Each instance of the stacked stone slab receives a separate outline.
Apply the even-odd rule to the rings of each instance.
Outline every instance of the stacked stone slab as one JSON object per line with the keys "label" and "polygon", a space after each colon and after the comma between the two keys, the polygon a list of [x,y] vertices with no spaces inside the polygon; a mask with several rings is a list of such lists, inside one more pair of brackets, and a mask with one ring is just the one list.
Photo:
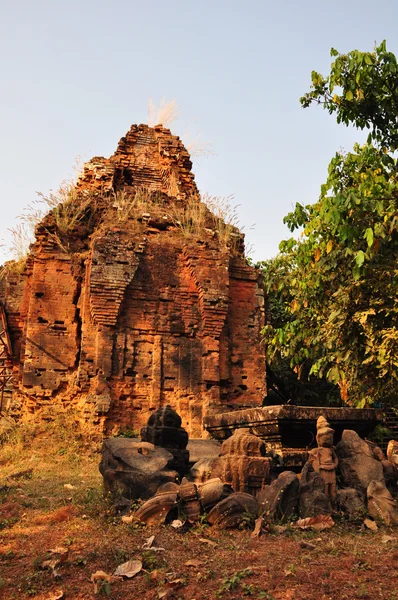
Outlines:
{"label": "stacked stone slab", "polygon": [[236,232],[233,245],[222,241],[211,213],[205,208],[206,221],[200,233],[184,233],[178,218],[190,203],[200,203],[188,153],[179,139],[163,127],[133,126],[120,142],[114,155],[107,159],[96,157],[86,164],[76,188],[80,198],[88,202],[85,214],[65,235],[59,229],[55,212],[50,213],[36,229],[36,237],[23,273],[8,276],[0,285],[0,298],[7,312],[17,366],[13,404],[26,411],[58,403],[96,416],[111,429],[140,429],[155,409],[169,404],[178,411],[189,434],[201,437],[204,416],[241,408],[260,405],[265,395],[265,356],[260,334],[264,323],[264,299],[258,272],[245,262],[242,236]]}

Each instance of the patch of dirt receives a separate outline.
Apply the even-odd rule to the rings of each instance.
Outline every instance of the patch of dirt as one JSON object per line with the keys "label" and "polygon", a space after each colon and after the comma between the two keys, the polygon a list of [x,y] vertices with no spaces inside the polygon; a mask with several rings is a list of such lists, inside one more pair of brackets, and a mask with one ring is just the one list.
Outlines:
{"label": "patch of dirt", "polygon": [[[381,527],[375,532],[363,528],[361,524],[338,523],[331,529],[324,531],[300,531],[289,528],[280,532],[271,526],[271,532],[254,539],[248,531],[218,531],[202,524],[183,533],[170,527],[148,528],[132,523],[125,523],[113,514],[103,494],[98,469],[99,455],[86,453],[60,453],[55,446],[49,455],[48,444],[36,441],[26,456],[22,453],[11,462],[3,463],[0,449],[0,462],[3,479],[0,484],[0,598],[7,600],[55,600],[60,597],[69,600],[85,600],[99,598],[114,600],[155,600],[159,597],[192,600],[226,599],[305,600],[398,599],[398,528]],[[98,570],[112,576],[117,566],[131,560],[142,560],[143,570],[131,579],[113,578],[100,584],[96,595],[91,577]],[[8,474],[32,469],[29,478],[12,479]],[[142,549],[150,535],[155,535],[154,546],[165,550]],[[217,545],[205,543],[208,539]]]}

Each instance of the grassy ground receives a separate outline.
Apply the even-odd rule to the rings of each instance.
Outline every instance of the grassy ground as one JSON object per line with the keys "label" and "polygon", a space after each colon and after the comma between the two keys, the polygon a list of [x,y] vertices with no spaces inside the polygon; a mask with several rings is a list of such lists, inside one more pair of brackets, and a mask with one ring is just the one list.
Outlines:
{"label": "grassy ground", "polygon": [[[67,430],[38,424],[21,427],[4,438],[0,452],[0,598],[21,600],[34,598],[40,600],[109,598],[114,600],[170,598],[195,600],[216,598],[284,600],[398,599],[398,529],[384,527],[374,532],[357,525],[337,523],[333,529],[320,532],[304,532],[288,529],[279,534],[277,530],[253,539],[248,531],[217,531],[202,524],[183,534],[169,527],[149,528],[124,522],[113,514],[101,490],[101,478],[98,471],[99,455],[94,442],[85,446]],[[99,570],[112,575],[118,565],[131,559],[141,559],[144,569],[132,579],[114,579],[99,585],[95,595],[91,575]],[[155,535],[154,545],[164,551],[143,550],[142,546],[150,535]],[[53,570],[52,560],[62,561]]]}

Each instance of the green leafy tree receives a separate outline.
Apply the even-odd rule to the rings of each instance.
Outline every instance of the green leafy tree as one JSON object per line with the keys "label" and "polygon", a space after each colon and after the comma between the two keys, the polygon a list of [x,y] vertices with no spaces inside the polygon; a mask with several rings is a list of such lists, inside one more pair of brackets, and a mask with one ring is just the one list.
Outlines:
{"label": "green leafy tree", "polygon": [[352,123],[357,127],[362,129],[367,128],[371,130],[368,142],[373,141],[388,148],[394,149],[398,147],[398,67],[397,60],[394,54],[387,51],[385,40],[371,52],[361,52],[355,49],[347,54],[341,54],[332,47],[331,54],[336,59],[331,65],[331,72],[326,78],[314,71],[311,73],[312,83],[311,90],[301,98],[301,104],[306,107],[313,103],[322,104],[329,113],[337,113],[337,121],[348,125]]}
{"label": "green leafy tree", "polygon": [[397,327],[398,305],[398,185],[397,162],[388,149],[394,148],[398,139],[397,102],[398,79],[395,56],[387,52],[384,41],[373,53],[362,53],[356,50],[342,56],[332,49],[332,55],[337,57],[327,78],[313,72],[311,91],[300,100],[305,107],[315,101],[322,104],[341,121],[371,128],[371,133],[365,146],[355,145],[352,152],[336,154],[329,166],[328,179],[322,187],[318,203],[306,206],[296,204],[295,210],[283,219],[291,231],[302,229],[299,240],[292,238],[280,243],[280,255],[264,265],[267,290],[273,303],[278,305],[283,314],[264,330],[272,362],[284,360],[301,376],[316,375],[338,385],[343,400],[359,407],[379,401],[392,402],[398,397],[398,332]]}

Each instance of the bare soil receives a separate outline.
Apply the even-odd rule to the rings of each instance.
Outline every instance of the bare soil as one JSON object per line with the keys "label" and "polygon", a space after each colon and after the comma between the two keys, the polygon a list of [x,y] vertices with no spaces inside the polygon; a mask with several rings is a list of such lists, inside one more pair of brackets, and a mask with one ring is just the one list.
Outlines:
{"label": "bare soil", "polygon": [[[258,538],[253,538],[250,531],[217,531],[203,523],[183,533],[168,526],[150,529],[134,523],[124,523],[119,516],[114,515],[103,493],[98,469],[99,454],[64,440],[54,440],[47,431],[41,431],[37,436],[23,441],[11,439],[0,451],[0,599],[75,600],[106,598],[117,600],[170,598],[196,600],[218,598],[233,599],[300,600],[391,599],[398,598],[398,528],[381,527],[375,532],[367,529],[360,523],[352,525],[338,520],[333,528],[325,531],[298,531],[290,527],[281,532],[276,528]],[[90,577],[99,570],[111,576],[118,565],[132,559],[141,559],[144,568],[132,579],[115,578],[98,586],[97,595]],[[155,535],[154,546],[165,550],[144,550],[142,546],[150,535]],[[62,560],[53,568],[44,562]],[[50,551],[60,547],[66,550],[56,553]]]}

